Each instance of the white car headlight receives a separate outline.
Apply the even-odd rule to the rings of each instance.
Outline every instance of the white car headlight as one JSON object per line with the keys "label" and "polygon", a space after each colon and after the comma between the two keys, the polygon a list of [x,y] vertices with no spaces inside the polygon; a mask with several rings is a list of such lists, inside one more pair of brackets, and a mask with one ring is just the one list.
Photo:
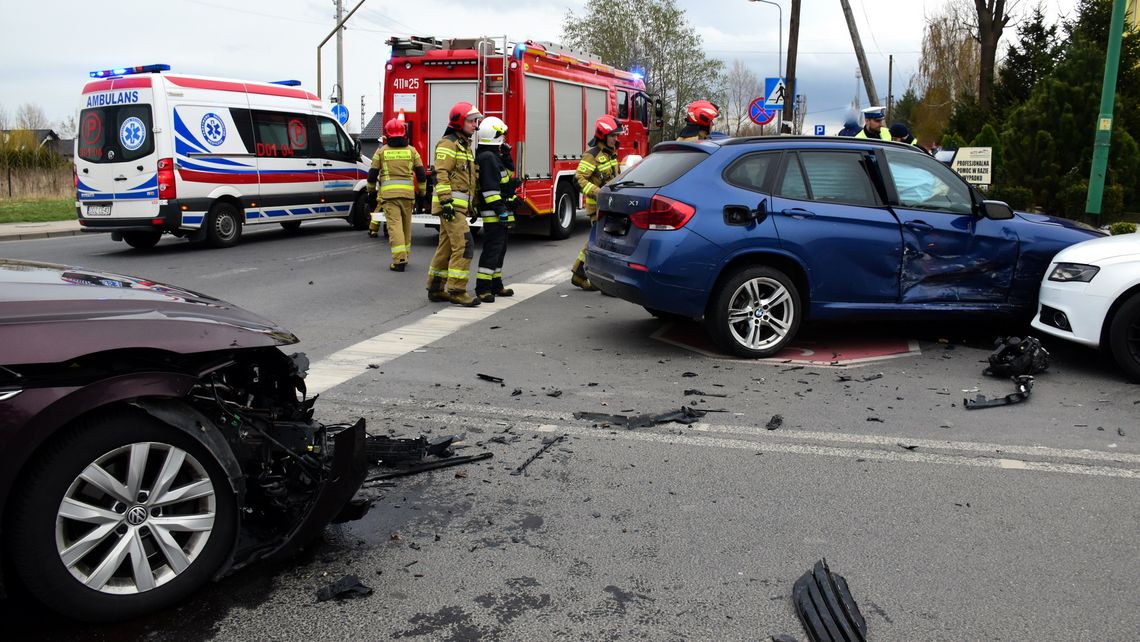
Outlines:
{"label": "white car headlight", "polygon": [[1047,280],[1062,282],[1090,282],[1100,269],[1099,267],[1091,265],[1074,263],[1056,263]]}

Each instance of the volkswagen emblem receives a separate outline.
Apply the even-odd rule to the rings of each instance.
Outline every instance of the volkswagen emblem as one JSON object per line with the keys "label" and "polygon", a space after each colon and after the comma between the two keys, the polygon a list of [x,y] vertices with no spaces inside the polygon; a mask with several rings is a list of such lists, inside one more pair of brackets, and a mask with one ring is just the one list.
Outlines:
{"label": "volkswagen emblem", "polygon": [[126,514],[126,520],[129,525],[134,526],[138,526],[144,523],[148,516],[148,512],[146,508],[140,505],[136,505],[129,509]]}

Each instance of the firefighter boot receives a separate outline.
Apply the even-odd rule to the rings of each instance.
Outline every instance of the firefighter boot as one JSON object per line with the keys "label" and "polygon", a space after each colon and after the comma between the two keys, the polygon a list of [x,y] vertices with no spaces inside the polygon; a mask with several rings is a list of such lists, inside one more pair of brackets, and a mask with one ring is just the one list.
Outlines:
{"label": "firefighter boot", "polygon": [[491,291],[495,296],[506,297],[510,297],[514,295],[514,290],[503,285],[501,277],[497,277],[492,280],[492,286]]}
{"label": "firefighter boot", "polygon": [[478,298],[481,302],[488,303],[493,303],[496,297],[495,294],[489,291],[477,291],[476,294]]}
{"label": "firefighter boot", "polygon": [[585,272],[583,263],[576,263],[575,269],[574,269],[571,281],[573,285],[587,291],[597,291],[597,289],[589,280]]}
{"label": "firefighter boot", "polygon": [[430,302],[450,302],[450,298],[443,288],[444,278],[436,276],[431,279],[428,288],[428,297]]}
{"label": "firefighter boot", "polygon": [[406,270],[407,262],[398,262],[390,264],[389,269],[396,272],[403,272]]}
{"label": "firefighter boot", "polygon": [[466,290],[454,290],[449,293],[449,299],[451,303],[463,306],[464,307],[474,307],[480,305],[481,301],[479,298],[472,297]]}
{"label": "firefighter boot", "polygon": [[368,236],[371,238],[378,238],[379,224],[377,221],[373,220],[374,221],[370,221],[368,229]]}

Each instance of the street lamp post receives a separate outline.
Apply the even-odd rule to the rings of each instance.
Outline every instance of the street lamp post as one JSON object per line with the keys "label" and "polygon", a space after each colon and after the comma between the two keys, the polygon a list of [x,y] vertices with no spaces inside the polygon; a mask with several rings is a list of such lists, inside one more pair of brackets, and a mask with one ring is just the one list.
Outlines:
{"label": "street lamp post", "polygon": [[782,7],[777,3],[771,0],[748,0],[752,2],[760,2],[774,6],[778,9],[778,64],[777,78],[779,77],[783,68],[782,59],[783,46],[782,33]]}

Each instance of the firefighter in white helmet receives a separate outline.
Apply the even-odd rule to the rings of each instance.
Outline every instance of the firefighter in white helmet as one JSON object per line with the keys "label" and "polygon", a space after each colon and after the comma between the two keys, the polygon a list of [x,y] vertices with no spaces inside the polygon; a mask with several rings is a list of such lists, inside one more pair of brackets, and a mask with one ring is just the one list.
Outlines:
{"label": "firefighter in white helmet", "polygon": [[493,116],[482,119],[477,134],[476,163],[478,170],[478,214],[483,224],[483,245],[478,265],[476,295],[484,303],[494,302],[496,297],[508,297],[514,294],[513,290],[504,286],[502,280],[503,264],[508,242],[508,229],[514,225],[514,192],[519,183],[505,162],[503,157],[507,126],[501,119]]}

